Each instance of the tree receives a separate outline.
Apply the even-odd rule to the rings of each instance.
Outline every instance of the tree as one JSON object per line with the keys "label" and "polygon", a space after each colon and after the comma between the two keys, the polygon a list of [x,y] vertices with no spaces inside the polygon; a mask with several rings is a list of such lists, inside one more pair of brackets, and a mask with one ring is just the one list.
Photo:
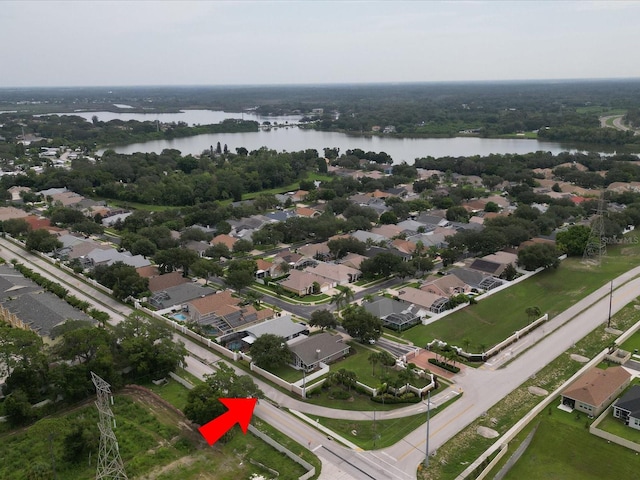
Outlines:
{"label": "tree", "polygon": [[535,244],[530,246],[522,248],[518,251],[518,265],[529,271],[535,270],[538,268],[557,268],[560,262],[558,258],[560,253],[553,245],[545,244]]}
{"label": "tree", "polygon": [[63,459],[67,462],[72,463],[79,463],[86,460],[89,454],[98,450],[98,437],[95,433],[95,425],[88,418],[80,417],[74,419],[68,431],[63,439]]}
{"label": "tree", "polygon": [[421,257],[416,257],[412,259],[412,263],[414,268],[419,272],[425,273],[432,270],[434,266],[433,260],[427,257],[419,256]]}
{"label": "tree", "polygon": [[205,285],[207,284],[210,277],[213,276],[220,277],[223,273],[223,269],[221,265],[213,260],[209,259],[200,258],[192,265],[191,269],[193,274],[198,277],[205,279]]}
{"label": "tree", "polygon": [[375,376],[375,369],[376,365],[380,362],[380,358],[377,352],[371,352],[368,357],[368,361],[372,366],[372,375]]}
{"label": "tree", "polygon": [[533,321],[532,320],[532,319],[539,318],[541,315],[541,309],[537,306],[530,306],[525,309],[525,314],[526,312],[529,322]]}
{"label": "tree", "polygon": [[94,278],[100,283],[108,288],[112,289],[115,297],[122,300],[130,296],[136,297],[143,293],[148,291],[148,279],[141,277],[133,266],[127,265],[122,262],[116,262],[111,265],[100,265],[96,266],[93,272]]}
{"label": "tree", "polygon": [[223,362],[218,362],[216,373],[206,376],[205,383],[197,385],[194,389],[190,390],[187,399],[187,403],[184,409],[184,413],[189,419],[197,424],[202,425],[225,413],[227,409],[219,400],[219,398],[243,398],[247,397],[262,398],[263,394],[248,375],[237,375],[232,368]]}
{"label": "tree", "polygon": [[505,269],[500,276],[500,278],[506,279],[507,281],[511,281],[517,277],[518,273],[516,269],[513,264],[512,265],[511,263],[507,265]]}
{"label": "tree", "polygon": [[119,350],[119,356],[126,365],[131,366],[134,377],[139,378],[144,377],[152,379],[163,378],[176,368],[184,359],[187,352],[183,343],[174,340],[172,330],[163,324],[148,321],[136,314],[133,314],[115,327],[115,334]]}
{"label": "tree", "polygon": [[491,201],[486,203],[484,210],[486,212],[499,212],[500,208],[499,205],[494,202]]}
{"label": "tree", "polygon": [[465,223],[468,222],[469,214],[465,208],[461,206],[453,206],[448,208],[446,212],[446,219],[450,221],[463,222]]}
{"label": "tree", "polygon": [[394,224],[394,225],[398,223],[398,218],[396,214],[392,211],[388,211],[383,213],[382,213],[379,218],[380,223],[383,224]]}
{"label": "tree", "polygon": [[566,231],[558,232],[556,238],[556,245],[559,250],[565,253],[569,256],[582,256],[586,247],[590,234],[591,229],[589,227],[582,225],[577,225],[569,227]]}
{"label": "tree", "polygon": [[35,417],[35,413],[29,401],[27,394],[21,390],[15,390],[6,397],[4,401],[4,411],[10,425],[15,426],[23,425],[31,421]]}
{"label": "tree", "polygon": [[17,219],[9,219],[2,222],[2,231],[14,237],[24,234],[30,231],[31,227],[27,221],[21,218]]}
{"label": "tree", "polygon": [[352,289],[348,287],[339,288],[339,292],[335,294],[331,297],[330,304],[335,304],[337,312],[339,312],[354,299],[354,293]]}
{"label": "tree", "polygon": [[377,340],[382,334],[382,320],[374,315],[368,312],[361,306],[352,306],[344,311],[342,325],[347,332],[354,338],[358,339],[364,343],[368,342],[372,340]]}
{"label": "tree", "polygon": [[63,246],[56,236],[43,229],[31,230],[27,235],[26,243],[25,245],[28,250],[34,250],[45,253],[53,252]]}
{"label": "tree", "polygon": [[313,312],[310,317],[309,324],[311,326],[315,326],[319,327],[323,330],[330,328],[335,328],[337,325],[337,319],[333,313],[326,309],[321,309]]}
{"label": "tree", "polygon": [[228,258],[232,257],[231,253],[229,249],[225,244],[221,243],[217,243],[210,247],[205,251],[205,255],[212,258],[216,260],[220,259],[221,257]]}
{"label": "tree", "polygon": [[232,252],[238,254],[242,254],[240,255],[250,252],[253,248],[253,244],[251,241],[244,239],[238,239],[234,244],[232,250]]}
{"label": "tree", "polygon": [[364,254],[366,250],[366,244],[352,237],[346,237],[327,241],[327,246],[331,254],[335,259],[339,259],[350,253]]}
{"label": "tree", "polygon": [[257,338],[250,348],[250,352],[253,362],[260,367],[269,370],[276,369],[291,362],[292,354],[283,337],[272,334],[265,334]]}
{"label": "tree", "polygon": [[257,269],[256,261],[252,260],[239,260],[237,259],[230,262],[225,275],[225,281],[230,287],[239,291],[253,283]]}
{"label": "tree", "polygon": [[403,261],[401,257],[390,252],[382,252],[374,256],[374,257],[363,260],[360,266],[362,273],[366,278],[387,277],[395,273],[401,268],[400,265]]}

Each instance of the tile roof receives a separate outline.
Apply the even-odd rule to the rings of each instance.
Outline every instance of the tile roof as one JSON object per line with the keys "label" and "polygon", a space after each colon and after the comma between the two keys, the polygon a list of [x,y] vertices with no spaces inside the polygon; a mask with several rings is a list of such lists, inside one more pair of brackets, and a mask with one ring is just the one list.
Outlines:
{"label": "tile roof", "polygon": [[187,278],[183,277],[182,273],[177,271],[164,274],[155,276],[149,278],[149,291],[154,292],[162,291],[175,286],[180,285],[191,281]]}
{"label": "tile roof", "polygon": [[631,374],[627,372],[621,365],[604,370],[599,368],[593,368],[584,374],[568,386],[561,395],[598,408],[614,392],[631,379]]}
{"label": "tile roof", "polygon": [[233,305],[236,306],[240,304],[241,300],[232,296],[231,290],[225,290],[195,299],[190,302],[190,305],[198,311],[202,316],[211,313],[215,313],[229,305]]}
{"label": "tile roof", "polygon": [[210,245],[215,245],[219,243],[226,245],[230,250],[234,247],[233,246],[237,241],[237,239],[226,234],[220,234],[216,236],[210,241]]}

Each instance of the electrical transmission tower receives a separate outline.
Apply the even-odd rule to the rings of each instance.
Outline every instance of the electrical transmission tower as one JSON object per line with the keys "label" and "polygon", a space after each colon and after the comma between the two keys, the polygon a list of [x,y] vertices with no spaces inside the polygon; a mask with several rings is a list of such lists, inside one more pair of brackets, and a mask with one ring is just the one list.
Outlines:
{"label": "electrical transmission tower", "polygon": [[604,192],[602,192],[599,199],[596,215],[592,222],[590,234],[586,244],[583,256],[583,262],[600,266],[602,257],[606,255],[606,250],[607,244],[605,234],[604,215],[605,217],[605,205]]}
{"label": "electrical transmission tower", "polygon": [[99,454],[96,475],[96,480],[127,480],[127,477],[119,451],[118,443],[113,430],[115,426],[115,417],[110,407],[110,401],[113,405],[113,398],[111,395],[110,384],[91,371],[92,380],[97,392],[97,399],[96,403],[99,413],[99,421],[98,425],[100,432]]}

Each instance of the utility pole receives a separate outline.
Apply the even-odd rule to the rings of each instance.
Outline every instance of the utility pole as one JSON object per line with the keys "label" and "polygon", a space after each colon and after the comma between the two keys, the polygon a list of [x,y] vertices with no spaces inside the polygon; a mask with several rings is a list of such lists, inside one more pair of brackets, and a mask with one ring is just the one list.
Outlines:
{"label": "utility pole", "polygon": [[426,436],[425,457],[424,466],[427,467],[429,466],[429,444],[430,422],[430,390],[428,391],[427,406],[427,423]]}
{"label": "utility pole", "polygon": [[609,305],[609,310],[608,317],[607,328],[609,328],[611,323],[612,302],[613,284],[613,279],[610,284],[610,288]]}

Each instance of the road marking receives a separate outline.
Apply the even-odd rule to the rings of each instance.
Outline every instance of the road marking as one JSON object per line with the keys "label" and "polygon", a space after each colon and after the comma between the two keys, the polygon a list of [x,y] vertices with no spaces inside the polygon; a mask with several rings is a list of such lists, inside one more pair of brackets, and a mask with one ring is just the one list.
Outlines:
{"label": "road marking", "polygon": [[[430,432],[430,437],[437,434],[439,432],[469,410],[474,406],[474,403],[464,410],[457,415],[453,417],[447,422],[435,431]],[[426,443],[426,439],[424,439],[416,445],[412,446],[412,448],[408,449],[404,454],[397,458],[397,461],[400,462],[404,460],[410,453],[418,447]]]}

